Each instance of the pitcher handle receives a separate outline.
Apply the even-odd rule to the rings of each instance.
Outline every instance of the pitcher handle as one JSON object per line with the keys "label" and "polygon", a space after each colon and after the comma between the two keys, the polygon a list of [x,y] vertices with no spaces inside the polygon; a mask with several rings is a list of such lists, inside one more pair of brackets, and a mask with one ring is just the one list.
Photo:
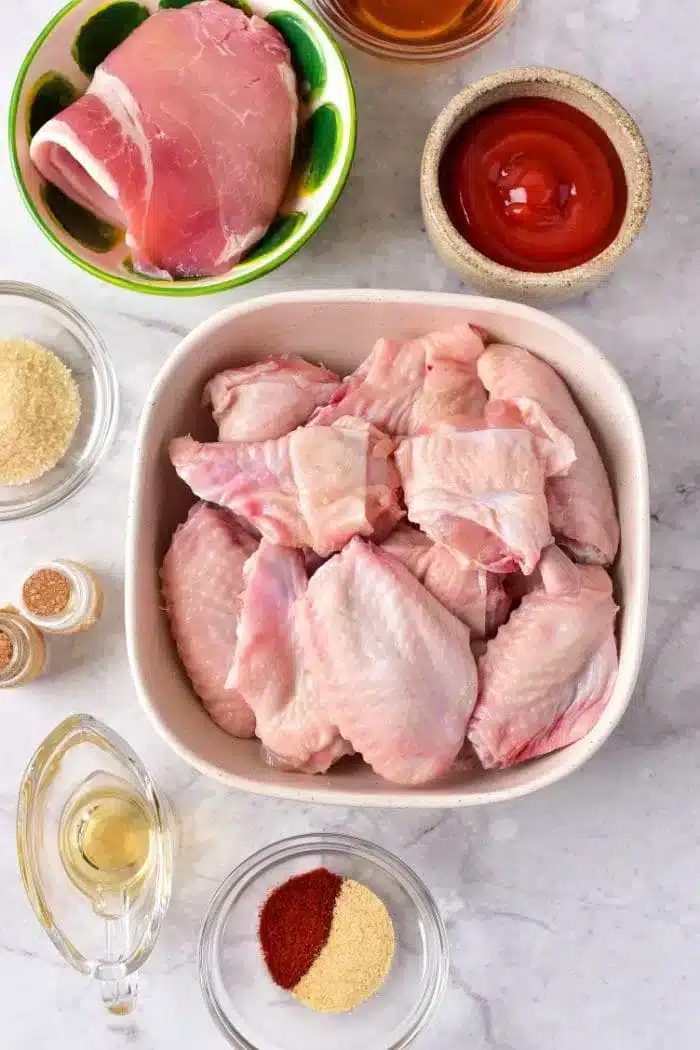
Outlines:
{"label": "pitcher handle", "polygon": [[[121,1016],[130,1014],[135,1007],[138,990],[138,971],[124,975],[123,961],[129,950],[130,919],[128,902],[124,901],[121,911],[115,915],[105,915],[103,910],[105,937],[105,958],[101,970],[100,984],[102,999],[108,1011],[115,1015]],[[109,976],[109,971],[112,967],[115,973],[113,978]]]}

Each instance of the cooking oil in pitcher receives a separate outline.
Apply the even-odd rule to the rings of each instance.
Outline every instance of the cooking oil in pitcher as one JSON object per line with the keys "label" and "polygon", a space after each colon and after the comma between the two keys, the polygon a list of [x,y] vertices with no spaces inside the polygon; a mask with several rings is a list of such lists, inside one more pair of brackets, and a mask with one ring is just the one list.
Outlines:
{"label": "cooking oil in pitcher", "polygon": [[59,851],[66,873],[78,890],[91,897],[115,893],[135,894],[147,877],[153,862],[152,837],[155,831],[139,795],[124,782],[114,779],[80,792],[66,804],[59,826]]}
{"label": "cooking oil in pitcher", "polygon": [[18,862],[27,894],[41,925],[68,963],[99,982],[104,1003],[112,1014],[128,1014],[136,1002],[139,970],[150,955],[168,907],[171,892],[176,830],[170,807],[129,745],[107,726],[88,715],[74,715],[56,727],[40,745],[27,768],[20,787],[17,818]]}

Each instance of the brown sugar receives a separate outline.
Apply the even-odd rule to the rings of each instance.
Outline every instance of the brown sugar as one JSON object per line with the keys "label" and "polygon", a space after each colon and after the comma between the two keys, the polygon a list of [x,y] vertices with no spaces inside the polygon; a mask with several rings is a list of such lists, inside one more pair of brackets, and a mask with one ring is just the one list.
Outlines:
{"label": "brown sugar", "polygon": [[22,596],[26,608],[33,616],[45,618],[55,616],[63,612],[68,606],[71,595],[71,586],[66,576],[54,569],[40,569],[28,578],[23,585]]}
{"label": "brown sugar", "polygon": [[79,420],[81,408],[79,389],[69,369],[55,354],[30,340],[11,339],[0,343],[0,485],[21,485],[38,478],[53,468],[66,452],[74,436]]}

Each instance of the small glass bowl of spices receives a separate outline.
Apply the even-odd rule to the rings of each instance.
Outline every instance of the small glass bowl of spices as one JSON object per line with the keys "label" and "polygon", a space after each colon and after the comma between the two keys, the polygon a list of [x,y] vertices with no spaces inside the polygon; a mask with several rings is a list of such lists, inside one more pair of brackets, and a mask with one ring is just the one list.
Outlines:
{"label": "small glass bowl of spices", "polygon": [[199,948],[199,975],[204,998],[218,1028],[233,1047],[243,1050],[363,1050],[403,1050],[425,1029],[443,994],[449,967],[449,951],[445,928],[434,901],[426,887],[401,860],[371,843],[343,835],[314,834],[287,839],[260,851],[236,868],[217,891],[204,923]]}
{"label": "small glass bowl of spices", "polygon": [[104,599],[101,584],[93,572],[82,564],[64,559],[43,564],[34,569],[25,579],[21,591],[21,611],[25,618],[46,633],[67,635],[87,631],[95,625],[102,612]]}
{"label": "small glass bowl of spices", "polygon": [[118,410],[118,390],[113,366],[98,332],[68,303],[41,288],[12,282],[0,282],[0,522],[30,517],[57,506],[75,494],[92,475],[108,449],[116,429]]}
{"label": "small glass bowl of spices", "polygon": [[11,606],[0,609],[0,688],[10,688],[28,684],[43,671],[46,661],[46,646],[42,632]]}

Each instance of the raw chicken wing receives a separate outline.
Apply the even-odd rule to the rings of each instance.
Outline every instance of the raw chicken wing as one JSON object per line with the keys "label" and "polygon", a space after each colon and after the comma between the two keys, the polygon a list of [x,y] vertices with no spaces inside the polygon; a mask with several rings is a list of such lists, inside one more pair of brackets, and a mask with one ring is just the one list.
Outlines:
{"label": "raw chicken wing", "polygon": [[406,342],[383,339],[379,340],[369,357],[341,386],[328,407],[320,410],[312,417],[312,423],[326,425],[343,416],[357,416],[368,420],[391,435],[411,435],[427,425],[458,417],[481,417],[486,401],[486,393],[476,371],[476,362],[484,347],[480,334],[470,325],[461,325]]}
{"label": "raw chicken wing", "polygon": [[219,441],[263,441],[282,437],[306,423],[315,409],[328,403],[340,384],[339,378],[327,369],[311,364],[299,356],[271,357],[264,361],[244,367],[225,370],[215,376],[205,387],[203,401],[205,407],[212,406],[214,419],[219,426]]}
{"label": "raw chicken wing", "polygon": [[[568,473],[576,458],[574,443],[565,433],[556,426],[539,405],[527,399],[514,399],[510,401],[491,400],[487,403],[484,413],[484,426],[491,429],[520,428],[527,430],[533,435],[537,453],[542,462],[546,478]],[[471,423],[472,430],[477,428]]]}
{"label": "raw chicken wing", "polygon": [[399,561],[355,537],[347,547],[318,570],[308,585],[300,620],[305,644],[313,653],[312,670],[330,720],[379,775],[396,784],[417,785],[431,781],[449,769],[464,743],[465,729],[476,698],[476,670],[469,644],[469,630],[433,597]]}
{"label": "raw chicken wing", "polygon": [[551,541],[544,487],[545,471],[534,437],[526,429],[468,429],[451,426],[438,426],[430,433],[402,441],[395,455],[404,488],[409,520],[417,524],[432,539],[452,549],[474,565],[492,572],[508,573],[520,568],[527,576],[534,571],[542,551]]}
{"label": "raw chicken wing", "polygon": [[237,524],[228,511],[198,503],[190,512],[187,521],[176,530],[161,569],[162,588],[172,633],[181,659],[194,687],[211,717],[225,731],[236,737],[253,737],[255,730],[255,717],[239,692],[225,684],[234,658],[238,626],[237,603],[243,587],[244,564],[257,549],[258,543]]}
{"label": "raw chicken wing", "polygon": [[548,479],[546,489],[552,531],[559,542],[581,561],[599,564],[610,564],[614,559],[619,545],[619,527],[608,477],[600,455],[591,435],[563,380],[549,365],[523,348],[501,345],[490,345],[478,361],[478,372],[491,397],[503,401],[513,402],[519,411],[526,412],[534,404],[544,411],[552,422],[573,440],[577,461],[562,475],[558,474]]}
{"label": "raw chicken wing", "polygon": [[273,545],[263,540],[257,553],[249,560],[245,571],[246,583],[241,604],[237,650],[229,682],[245,697],[256,717],[257,733],[272,762],[287,769],[309,772],[325,772],[337,759],[353,751],[339,735],[320,699],[308,667],[308,658],[297,627],[298,606],[308,586],[303,554],[299,551]]}
{"label": "raw chicken wing", "polygon": [[591,730],[600,717],[610,697],[617,673],[617,652],[614,630],[616,610],[610,577],[601,566],[575,566],[561,550],[553,546],[543,553],[535,585],[488,646],[479,663],[479,698],[469,725],[468,736],[485,767],[507,767],[575,742]]}
{"label": "raw chicken wing", "polygon": [[407,524],[400,524],[381,546],[384,551],[401,561],[436,599],[470,628],[472,639],[479,639],[492,635],[507,618],[511,602],[503,588],[502,578],[498,575],[471,567],[445,546],[433,542],[419,530]]}
{"label": "raw chicken wing", "polygon": [[199,497],[224,505],[246,520],[271,542],[293,547],[309,547],[322,558],[343,547],[354,534],[384,538],[403,515],[398,499],[400,480],[392,459],[393,442],[370,424],[358,419],[341,419],[329,427],[300,428],[284,438],[260,443],[233,442],[201,444],[188,437],[171,441],[170,457],[178,473]]}

